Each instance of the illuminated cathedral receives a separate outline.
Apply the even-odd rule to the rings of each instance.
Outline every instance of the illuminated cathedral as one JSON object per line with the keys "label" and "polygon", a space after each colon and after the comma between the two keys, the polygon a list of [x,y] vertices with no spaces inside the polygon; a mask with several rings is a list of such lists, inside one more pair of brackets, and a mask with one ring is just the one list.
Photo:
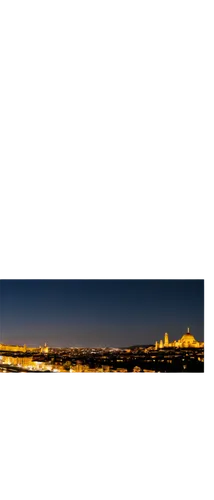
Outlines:
{"label": "illuminated cathedral", "polygon": [[49,348],[47,344],[45,342],[44,346],[40,346],[39,348],[33,347],[27,347],[26,345],[22,346],[16,345],[10,345],[0,344],[0,351],[20,352],[25,352],[23,353],[30,352],[39,351],[39,349],[41,353],[47,353],[49,352]]}
{"label": "illuminated cathedral", "polygon": [[187,332],[177,341],[169,342],[169,337],[168,333],[164,333],[164,340],[160,340],[160,342],[156,341],[155,346],[155,350],[161,349],[165,347],[169,348],[173,347],[186,348],[195,348],[204,347],[204,342],[198,342],[195,338],[190,332],[190,328],[187,328]]}

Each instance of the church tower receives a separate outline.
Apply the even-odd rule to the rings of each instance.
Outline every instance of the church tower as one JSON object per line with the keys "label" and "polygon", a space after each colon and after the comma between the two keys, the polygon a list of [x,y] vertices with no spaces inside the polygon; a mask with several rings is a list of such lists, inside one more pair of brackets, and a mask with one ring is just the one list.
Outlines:
{"label": "church tower", "polygon": [[165,333],[164,336],[164,345],[166,348],[169,344],[169,340],[168,333]]}
{"label": "church tower", "polygon": [[45,343],[43,350],[44,353],[48,353],[49,351],[48,345]]}

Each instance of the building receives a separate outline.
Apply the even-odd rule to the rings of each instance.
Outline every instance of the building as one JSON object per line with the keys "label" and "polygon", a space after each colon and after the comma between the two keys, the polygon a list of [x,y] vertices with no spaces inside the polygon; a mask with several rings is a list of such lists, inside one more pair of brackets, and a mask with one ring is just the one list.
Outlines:
{"label": "building", "polygon": [[156,374],[155,370],[143,370],[143,373],[144,377],[149,377],[147,376],[151,377],[154,377]]}
{"label": "building", "polygon": [[19,369],[29,371],[52,371],[53,367],[52,365],[39,361],[33,361],[33,358],[27,357],[12,357],[2,356],[2,360],[4,364],[19,368]]}
{"label": "building", "polygon": [[142,371],[140,367],[136,366],[135,366],[133,370],[133,372],[141,372]]}
{"label": "building", "polygon": [[161,348],[165,347],[169,348],[173,347],[184,348],[195,348],[204,347],[204,342],[198,342],[195,338],[190,332],[190,328],[187,328],[187,332],[177,341],[169,342],[169,338],[168,333],[165,333],[164,338],[164,343],[161,339],[159,343],[156,340],[155,346],[155,350],[161,349]]}
{"label": "building", "polygon": [[169,343],[169,340],[168,333],[165,333],[164,338],[164,346],[167,347],[168,347]]}
{"label": "building", "polygon": [[37,350],[39,350],[32,347],[27,347],[26,345],[22,346],[16,345],[12,345],[0,344],[0,351],[2,351],[7,352],[5,351],[12,352],[23,352],[23,353],[27,352],[31,352]]}
{"label": "building", "polygon": [[113,371],[119,372],[123,372],[123,373],[127,372],[127,369],[123,368],[118,368],[115,370]]}
{"label": "building", "polygon": [[97,367],[96,370],[96,376],[98,377],[102,377],[104,375],[103,370],[103,368],[101,368]]}
{"label": "building", "polygon": [[45,342],[44,346],[40,347],[40,351],[41,353],[45,353],[48,354],[49,350],[48,346]]}
{"label": "building", "polygon": [[110,372],[110,366],[106,365],[103,365],[102,367],[102,371],[105,372]]}

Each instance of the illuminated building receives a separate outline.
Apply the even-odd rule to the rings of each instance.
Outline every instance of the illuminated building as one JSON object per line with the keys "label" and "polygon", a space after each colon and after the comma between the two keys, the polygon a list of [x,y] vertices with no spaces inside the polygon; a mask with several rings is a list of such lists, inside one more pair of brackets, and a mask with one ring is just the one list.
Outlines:
{"label": "illuminated building", "polygon": [[110,366],[105,365],[103,366],[102,367],[102,371],[105,372],[110,372]]}
{"label": "illuminated building", "polygon": [[186,335],[185,333],[178,342],[180,347],[200,347],[200,344],[202,343],[197,342],[193,335],[191,334],[190,333],[189,329],[188,327]]}
{"label": "illuminated building", "polygon": [[36,366],[36,363],[32,361],[32,357],[26,357],[8,356],[3,356],[5,355],[1,356],[1,361],[4,363],[8,365],[21,367],[22,368],[27,368],[31,367],[31,368]]}
{"label": "illuminated building", "polygon": [[142,371],[140,367],[136,366],[135,366],[133,370],[133,372],[141,372]]}
{"label": "illuminated building", "polygon": [[143,370],[143,372],[144,376],[148,377],[148,376],[152,377],[150,376],[155,376],[155,370]]}
{"label": "illuminated building", "polygon": [[43,347],[40,347],[40,352],[42,353],[46,353],[46,355],[49,351],[49,349],[46,343],[45,343]]}
{"label": "illuminated building", "polygon": [[103,376],[104,375],[103,370],[103,368],[97,368],[96,371],[96,375],[99,376]]}
{"label": "illuminated building", "polygon": [[77,374],[76,366],[71,366],[70,371],[70,376],[71,374],[74,378]]}
{"label": "illuminated building", "polygon": [[97,372],[96,368],[89,368],[88,371],[87,375],[90,377],[96,377],[97,373]]}
{"label": "illuminated building", "polygon": [[27,345],[22,346],[16,345],[10,345],[0,344],[0,351],[18,352],[30,352],[38,350],[38,347],[37,349],[30,347],[25,346]]}
{"label": "illuminated building", "polygon": [[84,370],[84,368],[82,364],[80,364],[82,363],[78,361],[75,367],[75,371],[78,372],[83,372]]}
{"label": "illuminated building", "polygon": [[164,338],[164,345],[166,348],[169,344],[169,340],[168,333],[165,333]]}
{"label": "illuminated building", "polygon": [[100,367],[94,368],[90,368],[89,365],[84,365],[79,362],[78,361],[76,365],[71,367],[69,371],[73,373],[85,373],[92,372],[90,373],[97,372],[102,372],[106,371],[106,372],[110,371],[110,367],[103,367],[103,366],[99,368]]}
{"label": "illuminated building", "polygon": [[123,368],[118,368],[114,371],[119,372],[123,372],[123,373],[127,372],[127,369]]}
{"label": "illuminated building", "polygon": [[165,347],[169,348],[173,347],[184,348],[197,348],[204,347],[204,342],[198,342],[195,338],[190,332],[190,328],[187,328],[187,332],[177,341],[169,342],[169,338],[167,333],[165,333],[164,338],[164,344],[162,339],[159,344],[157,341],[155,344],[155,350]]}
{"label": "illuminated building", "polygon": [[[84,376],[89,375],[89,367],[88,365],[77,365],[78,366],[77,371],[78,369],[78,373],[81,373],[81,376],[86,375]],[[81,370],[80,367],[80,366],[81,366]]]}
{"label": "illuminated building", "polygon": [[43,351],[44,353],[48,353],[49,351],[49,349],[46,343],[45,343]]}

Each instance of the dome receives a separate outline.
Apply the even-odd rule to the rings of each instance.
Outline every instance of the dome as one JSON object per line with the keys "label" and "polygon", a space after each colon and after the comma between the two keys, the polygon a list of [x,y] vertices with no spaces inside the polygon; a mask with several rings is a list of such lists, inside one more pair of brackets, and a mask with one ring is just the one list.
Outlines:
{"label": "dome", "polygon": [[189,328],[187,328],[187,332],[183,335],[179,341],[180,345],[184,346],[185,347],[192,346],[196,346],[198,343],[194,336],[191,334]]}
{"label": "dome", "polygon": [[181,343],[186,343],[191,344],[195,342],[196,342],[196,340],[192,334],[188,333],[187,333],[185,334],[184,334],[180,340]]}

